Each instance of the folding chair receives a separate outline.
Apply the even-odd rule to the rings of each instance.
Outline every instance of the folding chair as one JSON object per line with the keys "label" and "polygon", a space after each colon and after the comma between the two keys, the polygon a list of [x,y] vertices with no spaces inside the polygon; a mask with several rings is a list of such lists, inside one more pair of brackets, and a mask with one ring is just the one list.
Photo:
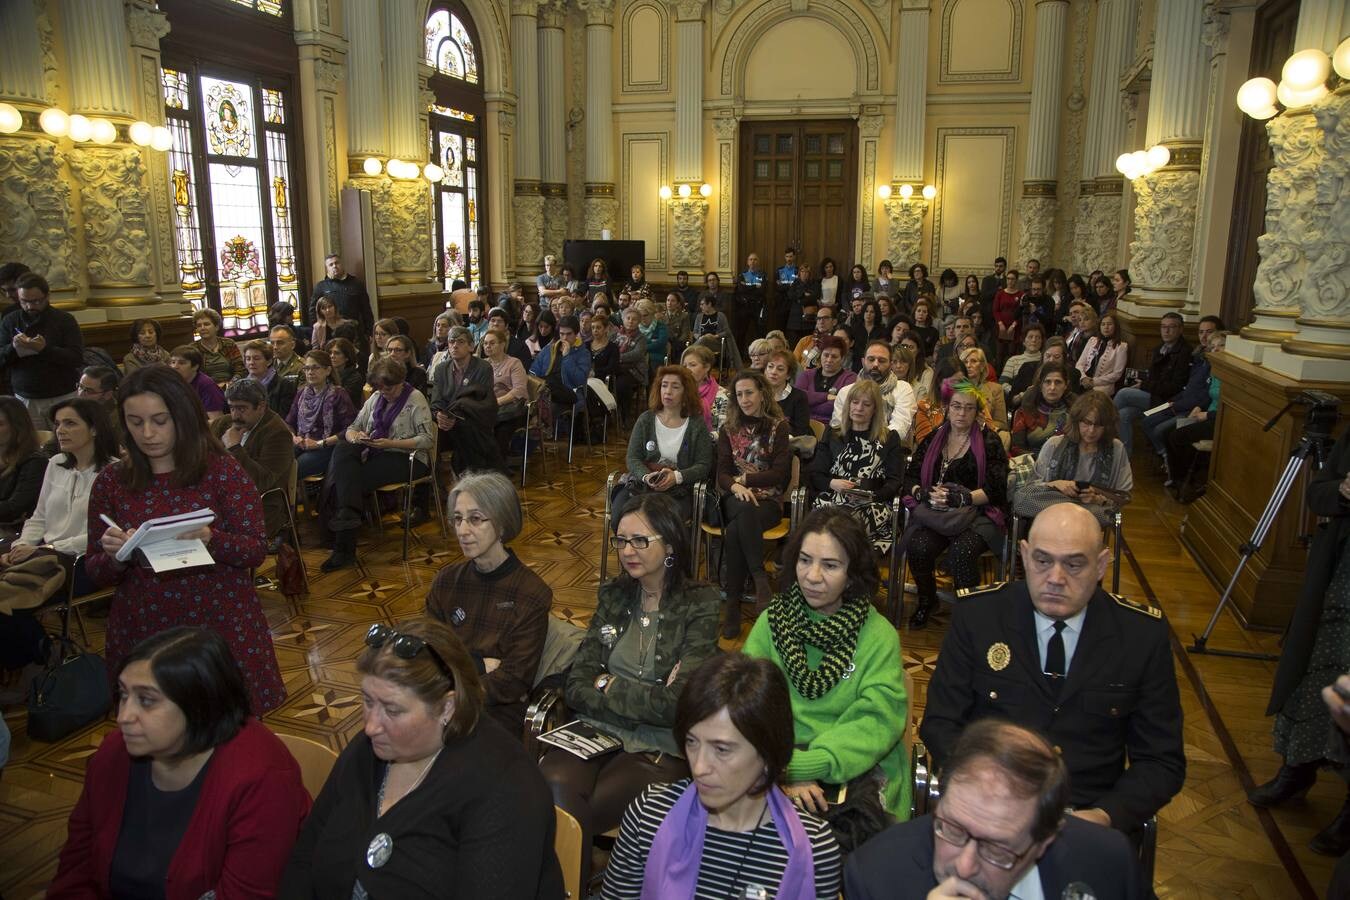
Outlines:
{"label": "folding chair", "polygon": [[546,385],[544,380],[532,375],[527,377],[527,394],[524,423],[513,430],[512,435],[523,434],[523,457],[521,467],[521,487],[525,486],[530,455],[531,433],[535,434],[539,442],[539,452],[543,474],[547,475],[546,453],[543,428],[539,413],[540,398]]}
{"label": "folding chair", "polygon": [[[800,460],[794,457],[792,461],[792,473],[788,486],[780,498],[780,502],[789,505],[789,514],[774,525],[762,532],[762,537],[765,542],[777,541],[786,537],[804,515],[806,500],[806,488],[799,484],[800,474]],[[707,483],[701,483],[695,486],[694,518],[697,525],[692,555],[696,561],[706,537],[706,569],[709,580],[715,581],[712,553],[712,541],[723,537],[723,528],[705,523],[703,513],[707,505],[709,488]],[[725,590],[742,590],[743,586],[724,585]],[[712,502],[717,502],[715,495]]]}
{"label": "folding chair", "polygon": [[[293,456],[290,463],[287,476],[282,486],[269,489],[262,494],[262,501],[265,507],[268,497],[277,493],[282,496],[286,515],[285,529],[288,533],[293,548],[299,553],[300,545],[294,512],[297,494],[298,458]],[[308,593],[309,585],[306,567],[301,555],[301,568],[304,578],[304,591]],[[280,586],[276,575],[269,580],[268,587],[274,590]],[[280,565],[280,556],[276,566]]]}
{"label": "folding chair", "polygon": [[429,484],[432,494],[432,503],[435,507],[443,538],[449,540],[449,529],[444,505],[441,501],[439,484],[434,463],[428,467],[427,475],[415,476],[415,467],[418,451],[408,451],[409,464],[407,481],[378,486],[373,493],[376,525],[383,532],[382,516],[379,511],[378,496],[382,494],[403,492],[401,506],[403,510],[402,523],[403,531],[402,560],[406,562],[408,558],[414,488],[422,484]]}
{"label": "folding chair", "polygon": [[81,636],[81,642],[87,645],[88,641],[87,633],[79,609],[99,600],[111,598],[115,594],[116,588],[104,588],[77,597],[74,592],[74,571],[79,562],[85,558],[83,553],[73,555],[62,553],[56,554],[66,574],[66,580],[62,590],[42,604],[36,612],[55,610],[61,615],[61,637],[68,640],[70,636],[70,616],[73,611]]}

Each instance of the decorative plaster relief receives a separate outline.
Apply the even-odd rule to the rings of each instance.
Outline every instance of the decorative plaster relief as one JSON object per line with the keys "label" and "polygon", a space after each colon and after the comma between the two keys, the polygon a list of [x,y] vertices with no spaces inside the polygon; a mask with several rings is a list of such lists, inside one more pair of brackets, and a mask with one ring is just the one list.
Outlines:
{"label": "decorative plaster relief", "polygon": [[314,73],[316,90],[336,93],[345,80],[346,68],[344,64],[318,58],[314,63]]}
{"label": "decorative plaster relief", "polygon": [[563,245],[569,233],[568,222],[568,197],[564,196],[544,196],[542,249],[544,254],[551,254],[562,259]]}
{"label": "decorative plaster relief", "polygon": [[514,231],[514,255],[515,265],[519,270],[530,271],[538,269],[542,262],[544,239],[544,199],[541,195],[516,194],[512,199]]}
{"label": "decorative plaster relief", "polygon": [[1071,73],[1072,81],[1065,105],[1067,112],[1062,124],[1061,132],[1065,139],[1060,143],[1057,224],[1052,260],[1064,260],[1074,258],[1077,233],[1078,200],[1086,119],[1085,81],[1087,76],[1086,49],[1089,41],[1088,26],[1093,4],[1087,0],[1073,0],[1071,11],[1072,44]]}
{"label": "decorative plaster relief", "polygon": [[[859,260],[873,260],[873,250],[875,226],[877,142],[875,134],[863,139],[863,147],[861,197],[861,235]],[[879,133],[881,116],[864,116],[859,121],[861,131],[865,135],[872,131],[872,125]]]}
{"label": "decorative plaster relief", "polygon": [[1198,202],[1199,172],[1192,170],[1164,170],[1135,180],[1135,238],[1130,244],[1130,268],[1134,283],[1146,289],[1185,292],[1190,284],[1190,270]]}
{"label": "decorative plaster relief", "polygon": [[672,220],[672,255],[670,268],[702,269],[704,264],[705,227],[708,213],[708,202],[701,198],[693,198],[685,200],[677,199],[670,201]]}
{"label": "decorative plaster relief", "polygon": [[128,4],[126,8],[126,19],[132,46],[159,51],[159,41],[170,32],[170,26],[166,15],[158,10],[136,4]]}
{"label": "decorative plaster relief", "polygon": [[[732,226],[733,185],[734,172],[732,143],[723,140],[719,145],[719,199],[718,268],[722,271],[729,271],[731,267],[731,257],[730,246]],[[729,121],[735,121],[719,119],[718,122]]]}
{"label": "decorative plaster relief", "polygon": [[430,212],[430,184],[421,178],[416,180],[393,182],[390,197],[393,206],[391,217],[392,260],[395,270],[401,273],[417,273],[422,276],[432,272]]}
{"label": "decorative plaster relief", "polygon": [[603,231],[607,229],[612,233],[617,232],[617,220],[618,206],[616,198],[601,196],[588,196],[583,200],[584,222],[584,231],[587,239],[600,239]]}
{"label": "decorative plaster relief", "polygon": [[[171,212],[167,155],[159,153],[148,154],[147,165],[151,195],[156,221],[155,233],[151,236],[159,251],[157,286],[159,290],[170,293],[181,291],[180,273],[175,258],[175,230]],[[160,59],[157,50],[140,54],[141,93],[143,109],[161,109],[162,104]]]}
{"label": "decorative plaster relief", "polygon": [[1019,231],[1016,258],[1021,266],[1031,259],[1053,259],[1053,244],[1057,203],[1056,198],[1044,196],[1025,196],[1019,199],[1018,209]]}
{"label": "decorative plaster relief", "polygon": [[1117,259],[1122,198],[1120,194],[1092,194],[1079,197],[1074,233],[1074,272],[1089,272],[1099,269],[1107,271],[1119,268]]}
{"label": "decorative plaster relief", "polygon": [[1266,231],[1258,239],[1259,263],[1253,288],[1255,311],[1297,311],[1300,307],[1300,294],[1308,263],[1305,248],[1311,249],[1322,236],[1314,224],[1318,169],[1324,162],[1322,135],[1313,116],[1286,114],[1270,119],[1266,127],[1274,162],[1267,179]]}
{"label": "decorative plaster relief", "polygon": [[922,230],[924,217],[929,207],[928,201],[920,200],[904,200],[894,198],[885,202],[884,206],[888,217],[888,258],[892,259],[897,270],[903,270],[915,262],[921,261]]}
{"label": "decorative plaster relief", "polygon": [[325,167],[325,192],[327,212],[328,252],[341,254],[341,241],[339,203],[340,202],[337,158],[337,146],[335,102],[333,97],[322,97]]}
{"label": "decorative plaster relief", "polygon": [[[941,18],[939,83],[994,83],[1017,82],[1021,80],[1022,36],[1024,21],[1023,3],[1012,0],[1000,0],[1007,5],[1012,27],[993,30],[983,14],[966,15],[967,24],[979,29],[978,33],[964,30],[957,34],[953,21],[963,3],[971,3],[973,0],[944,0]],[[976,52],[974,59],[999,54],[1008,61],[988,70],[969,70],[963,67],[954,69],[953,60],[957,58],[968,59],[968,49],[990,39],[1000,42],[997,54]]]}
{"label": "decorative plaster relief", "polygon": [[0,219],[0,258],[24,260],[34,270],[44,273],[53,290],[71,290],[77,287],[75,276],[76,242],[70,224],[72,217],[69,186],[62,176],[63,155],[50,140],[0,139],[0,205],[6,212]]}
{"label": "decorative plaster relief", "polygon": [[615,0],[577,0],[578,8],[585,13],[587,25],[594,25],[605,26],[613,24],[613,19]]}
{"label": "decorative plaster relief", "polygon": [[151,283],[149,262],[150,246],[145,198],[145,174],[140,149],[80,147],[73,150],[68,159],[71,170],[78,180],[85,235],[85,248],[90,287],[137,285],[148,287]]}
{"label": "decorative plaster relief", "polygon": [[1350,98],[1343,94],[1334,94],[1314,108],[1314,115],[1323,132],[1324,160],[1317,170],[1315,201],[1325,217],[1325,227],[1320,244],[1315,250],[1308,251],[1308,285],[1302,293],[1304,318],[1350,324]]}

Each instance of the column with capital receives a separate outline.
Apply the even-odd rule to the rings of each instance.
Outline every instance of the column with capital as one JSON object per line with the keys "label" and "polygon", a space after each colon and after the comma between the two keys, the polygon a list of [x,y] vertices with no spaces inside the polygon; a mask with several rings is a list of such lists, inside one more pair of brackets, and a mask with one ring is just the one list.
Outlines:
{"label": "column with capital", "polygon": [[[899,45],[897,53],[895,121],[893,144],[892,195],[884,204],[887,220],[886,252],[898,271],[905,271],[912,264],[921,260],[923,220],[930,203],[921,197],[920,187],[925,183],[924,158],[928,39],[930,11],[930,0],[905,0],[900,14]],[[902,183],[914,187],[914,194],[908,199],[900,197],[898,192]]]}
{"label": "column with capital", "polygon": [[[388,128],[388,149],[391,157],[416,164],[419,169],[428,161],[429,146],[419,110],[426,107],[420,100],[419,65],[425,52],[420,0],[383,0],[384,96]],[[378,253],[380,235],[387,241],[380,277],[386,283],[391,275],[398,287],[382,288],[381,294],[415,293],[426,290],[433,278],[431,196],[429,181],[419,177],[386,179],[373,201]]]}
{"label": "column with capital", "polygon": [[676,79],[674,168],[676,184],[689,184],[693,190],[688,198],[674,197],[668,201],[672,217],[671,269],[704,269],[706,230],[709,202],[698,193],[704,181],[702,104],[703,92],[703,19],[706,3],[702,0],[680,0],[676,4]]}
{"label": "column with capital", "polygon": [[538,80],[539,134],[542,211],[542,254],[552,254],[561,259],[563,243],[567,236],[567,196],[566,147],[567,135],[564,67],[566,6],[562,0],[546,0],[540,4],[538,12]]}
{"label": "column with capital", "polygon": [[544,205],[540,190],[541,170],[538,35],[538,0],[511,0],[511,45],[512,77],[517,97],[517,138],[514,157],[515,171],[513,203],[514,246],[513,260],[515,268],[527,273],[537,272],[542,262]]}
{"label": "column with capital", "polygon": [[585,127],[586,156],[585,177],[584,224],[586,238],[600,238],[604,232],[614,233],[617,228],[617,201],[615,195],[615,174],[612,100],[613,38],[614,0],[577,0],[586,15],[586,94]]}
{"label": "column with capital", "polygon": [[1157,5],[1153,67],[1144,147],[1164,144],[1172,154],[1167,166],[1132,181],[1136,199],[1134,215],[1135,237],[1130,244],[1129,265],[1133,286],[1130,299],[1121,305],[1131,315],[1148,318],[1161,316],[1166,310],[1183,310],[1191,302],[1191,268],[1198,203],[1209,71],[1207,55],[1201,52],[1203,32],[1203,0],[1178,0]]}
{"label": "column with capital", "polygon": [[1047,266],[1053,249],[1056,212],[1056,194],[1062,71],[1065,57],[1064,44],[1069,8],[1068,0],[1037,0],[1035,6],[1036,24],[1034,69],[1022,196],[1018,206],[1019,236],[1016,254],[1017,265],[1025,265],[1029,259],[1037,259]]}

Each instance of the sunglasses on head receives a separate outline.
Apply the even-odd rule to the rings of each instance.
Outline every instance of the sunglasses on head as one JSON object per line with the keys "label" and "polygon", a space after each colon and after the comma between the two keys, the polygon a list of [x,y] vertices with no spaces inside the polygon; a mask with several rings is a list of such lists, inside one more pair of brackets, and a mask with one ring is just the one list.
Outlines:
{"label": "sunglasses on head", "polygon": [[399,632],[385,624],[375,623],[369,630],[365,638],[366,646],[378,649],[388,644],[394,655],[404,660],[413,660],[424,648],[441,671],[449,681],[451,690],[455,689],[455,678],[449,666],[435,648],[420,637]]}

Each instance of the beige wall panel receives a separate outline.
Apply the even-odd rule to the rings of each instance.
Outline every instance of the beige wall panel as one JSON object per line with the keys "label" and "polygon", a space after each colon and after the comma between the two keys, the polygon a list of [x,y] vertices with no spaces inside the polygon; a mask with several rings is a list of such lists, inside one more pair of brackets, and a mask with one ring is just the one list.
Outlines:
{"label": "beige wall panel", "polygon": [[945,0],[938,24],[940,30],[939,83],[1002,82],[1021,81],[1023,28],[1023,14],[1021,0]]}
{"label": "beige wall panel", "polygon": [[983,271],[994,257],[1004,253],[1011,237],[1013,206],[1013,170],[1015,129],[1010,128],[938,128],[936,160],[936,183],[939,199],[933,222],[933,269],[952,267],[959,272]]}
{"label": "beige wall panel", "polygon": [[666,182],[668,134],[662,133],[625,133],[623,137],[622,157],[621,162],[620,231],[615,238],[646,241],[646,264],[659,269],[665,269],[667,255],[666,250],[664,205],[659,196],[660,187]]}
{"label": "beige wall panel", "polygon": [[655,3],[644,3],[629,7],[623,18],[622,60],[623,70],[622,92],[629,93],[663,92],[669,89],[668,68],[668,36],[665,16]]}
{"label": "beige wall panel", "polygon": [[745,70],[745,97],[746,101],[761,100],[832,99],[851,97],[858,91],[854,50],[839,31],[817,19],[803,17],[780,22],[763,35],[752,51]]}

